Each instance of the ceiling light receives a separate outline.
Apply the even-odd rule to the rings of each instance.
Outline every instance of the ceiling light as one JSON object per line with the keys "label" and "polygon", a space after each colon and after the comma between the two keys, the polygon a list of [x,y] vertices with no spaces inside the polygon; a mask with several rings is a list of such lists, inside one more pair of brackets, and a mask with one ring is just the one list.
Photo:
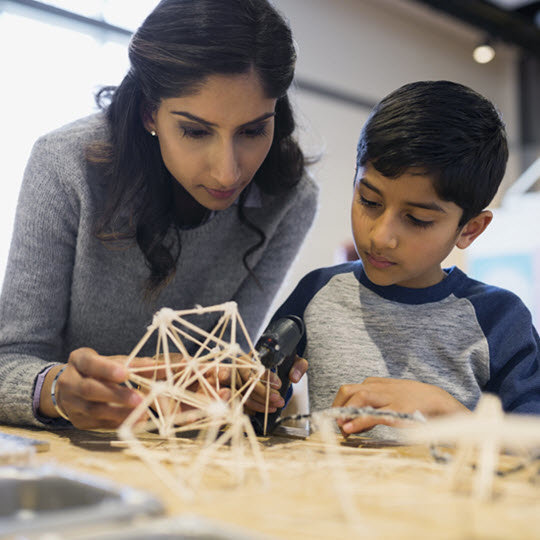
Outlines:
{"label": "ceiling light", "polygon": [[490,62],[495,56],[495,51],[493,47],[489,41],[487,41],[480,44],[474,49],[473,53],[473,57],[476,62],[481,64],[485,64]]}

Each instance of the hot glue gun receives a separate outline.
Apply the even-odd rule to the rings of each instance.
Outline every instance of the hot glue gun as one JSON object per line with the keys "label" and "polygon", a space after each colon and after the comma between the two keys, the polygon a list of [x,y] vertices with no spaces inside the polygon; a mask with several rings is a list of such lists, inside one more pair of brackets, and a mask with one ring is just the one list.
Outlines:
{"label": "hot glue gun", "polygon": [[[255,347],[259,355],[262,364],[268,369],[276,371],[282,383],[279,393],[285,399],[290,387],[289,373],[295,361],[297,347],[305,331],[304,321],[299,317],[291,315],[271,322],[258,341]],[[281,408],[274,412],[267,415],[266,422],[264,413],[256,413],[252,418],[252,424],[257,435],[265,435],[265,424],[267,433],[271,433],[280,414]]]}

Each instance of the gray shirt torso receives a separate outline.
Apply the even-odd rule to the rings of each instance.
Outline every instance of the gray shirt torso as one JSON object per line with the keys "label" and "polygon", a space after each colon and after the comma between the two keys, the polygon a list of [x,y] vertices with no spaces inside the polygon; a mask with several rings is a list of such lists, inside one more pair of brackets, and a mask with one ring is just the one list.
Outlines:
{"label": "gray shirt torso", "polygon": [[352,272],[334,275],[325,287],[321,288],[308,304],[304,315],[307,331],[306,357],[310,365],[308,373],[310,407],[312,411],[330,407],[341,385],[360,383],[367,377],[385,377],[418,380],[441,387],[469,408],[474,407],[489,376],[489,358],[488,343],[476,321],[476,315],[469,301],[451,296],[437,302],[415,305],[385,300],[361,284]]}

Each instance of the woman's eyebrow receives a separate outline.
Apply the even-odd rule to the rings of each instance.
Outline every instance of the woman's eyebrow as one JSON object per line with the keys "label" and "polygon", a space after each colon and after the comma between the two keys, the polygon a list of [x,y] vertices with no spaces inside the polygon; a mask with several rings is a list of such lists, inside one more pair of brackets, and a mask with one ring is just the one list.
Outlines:
{"label": "woman's eyebrow", "polygon": [[[217,124],[214,123],[192,114],[186,111],[171,111],[171,114],[182,116],[202,124],[208,127],[217,127]],[[276,115],[276,114],[273,110],[272,112],[266,113],[239,126],[240,128],[254,124],[265,120]]]}
{"label": "woman's eyebrow", "polygon": [[244,127],[261,122],[269,118],[274,117],[276,113],[273,110],[272,112],[266,113],[252,120],[245,123],[238,127]]}

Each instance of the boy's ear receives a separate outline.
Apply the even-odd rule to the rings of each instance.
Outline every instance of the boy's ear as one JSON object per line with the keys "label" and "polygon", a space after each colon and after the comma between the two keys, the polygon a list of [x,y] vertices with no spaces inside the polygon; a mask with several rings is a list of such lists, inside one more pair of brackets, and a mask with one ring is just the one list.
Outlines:
{"label": "boy's ear", "polygon": [[485,210],[476,216],[470,219],[464,226],[459,234],[455,245],[461,249],[465,249],[487,228],[493,217],[492,211]]}

